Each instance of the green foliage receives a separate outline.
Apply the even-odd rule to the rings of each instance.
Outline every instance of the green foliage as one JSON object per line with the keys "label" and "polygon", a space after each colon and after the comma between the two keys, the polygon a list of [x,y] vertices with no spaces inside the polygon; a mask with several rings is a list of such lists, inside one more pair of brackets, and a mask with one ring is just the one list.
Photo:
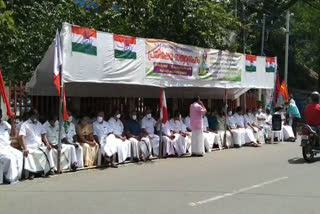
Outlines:
{"label": "green foliage", "polygon": [[[238,44],[226,43],[225,38],[229,36],[230,32],[237,32],[240,28],[240,23],[235,19],[231,13],[227,12],[223,6],[210,0],[187,0],[183,1],[177,0],[132,0],[107,1],[97,0],[100,6],[98,10],[86,10],[84,5],[82,9],[71,0],[54,1],[28,0],[23,0],[7,1],[7,10],[3,0],[0,0],[1,15],[0,18],[1,29],[5,28],[6,30],[0,32],[0,63],[3,68],[6,80],[18,81],[22,80],[24,81],[28,80],[53,40],[56,29],[60,29],[63,21],[103,31],[135,36],[167,39],[176,42],[199,46],[225,49],[236,50]],[[120,10],[114,10],[113,5],[119,5]]]}

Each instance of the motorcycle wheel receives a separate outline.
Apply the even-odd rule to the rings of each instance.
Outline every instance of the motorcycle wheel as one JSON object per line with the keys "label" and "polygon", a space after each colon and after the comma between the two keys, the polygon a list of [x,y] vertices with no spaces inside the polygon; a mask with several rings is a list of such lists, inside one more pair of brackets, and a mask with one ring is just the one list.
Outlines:
{"label": "motorcycle wheel", "polygon": [[307,145],[303,147],[302,146],[302,150],[303,158],[304,158],[306,162],[310,163],[314,162],[314,153],[312,151],[312,146],[313,145],[309,144]]}

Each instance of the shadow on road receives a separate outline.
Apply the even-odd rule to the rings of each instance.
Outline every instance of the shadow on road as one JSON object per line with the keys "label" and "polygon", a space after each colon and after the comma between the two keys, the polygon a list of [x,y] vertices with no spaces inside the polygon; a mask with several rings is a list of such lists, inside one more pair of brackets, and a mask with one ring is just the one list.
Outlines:
{"label": "shadow on road", "polygon": [[[307,162],[302,158],[298,157],[297,157],[295,158],[289,159],[288,162],[290,164],[311,164]],[[320,161],[320,158],[314,158],[314,162]]]}

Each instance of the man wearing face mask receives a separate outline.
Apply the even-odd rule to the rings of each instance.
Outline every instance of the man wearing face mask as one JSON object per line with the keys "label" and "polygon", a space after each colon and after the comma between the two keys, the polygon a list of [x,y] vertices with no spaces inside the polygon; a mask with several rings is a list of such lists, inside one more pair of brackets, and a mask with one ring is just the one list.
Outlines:
{"label": "man wearing face mask", "polygon": [[119,110],[115,110],[113,115],[114,116],[110,118],[108,122],[112,129],[118,143],[118,151],[117,149],[118,155],[118,162],[121,163],[125,162],[127,158],[130,158],[131,156],[131,144],[129,140],[124,136],[124,127],[122,121],[120,120],[121,116],[121,115]]}
{"label": "man wearing face mask", "polygon": [[[48,141],[53,148],[53,156],[56,167],[57,165],[57,159],[58,154],[57,149],[58,149],[59,131],[59,124],[57,120],[57,117],[51,114],[48,118],[48,122],[47,120],[43,125],[44,128],[46,132],[46,136]],[[61,158],[60,162],[62,170],[66,170],[71,169],[75,171],[78,167],[78,163],[76,153],[75,147],[73,145],[63,144],[62,143],[61,152]],[[62,130],[61,135],[61,140],[64,142],[66,137],[64,133],[64,130]]]}
{"label": "man wearing face mask", "polygon": [[169,121],[170,125],[170,130],[177,140],[175,141],[173,141],[173,146],[178,156],[181,156],[187,153],[188,150],[190,150],[191,144],[191,140],[190,135],[186,133],[186,127],[183,123],[181,119],[181,115],[180,112],[176,111],[174,114],[174,117]]}
{"label": "man wearing face mask", "polygon": [[[228,147],[226,148],[231,148],[233,146],[231,132],[229,130],[225,131],[225,115],[223,110],[222,108],[219,112],[219,114],[216,114],[217,124],[217,129],[219,137],[219,141],[223,144],[225,143],[225,145],[224,146]],[[226,142],[223,141],[226,140]]]}
{"label": "man wearing face mask", "polygon": [[53,169],[55,168],[53,157],[53,153],[51,145],[47,141],[44,128],[40,122],[38,121],[39,115],[38,111],[32,108],[29,113],[29,119],[22,124],[19,133],[21,140],[24,155],[25,159],[25,169],[29,174],[29,179],[33,179],[36,173],[42,173],[46,176],[53,173]]}
{"label": "man wearing face mask", "polygon": [[109,124],[109,123],[104,120],[105,115],[103,111],[99,111],[101,112],[98,112],[96,121],[93,124],[93,133],[101,147],[102,155],[106,158],[107,162],[107,164],[110,164],[112,168],[116,168],[118,167],[114,162],[114,158],[113,158],[116,154],[118,150],[118,142],[116,138],[112,133],[113,132],[112,128]]}
{"label": "man wearing face mask", "polygon": [[78,168],[82,168],[84,167],[83,154],[83,149],[77,141],[76,127],[75,126],[73,122],[74,119],[71,111],[68,111],[69,118],[64,122],[62,132],[64,133],[65,137],[62,142],[63,144],[67,144],[71,145],[75,147],[77,160],[78,166]]}
{"label": "man wearing face mask", "polygon": [[237,107],[236,113],[234,115],[234,119],[235,117],[237,127],[241,130],[244,130],[246,134],[245,135],[245,145],[257,147],[259,147],[254,136],[252,129],[246,127],[245,120],[243,114],[242,116],[242,111],[241,107]]}
{"label": "man wearing face mask", "polygon": [[130,141],[131,141],[133,148],[133,153],[137,153],[139,156],[140,160],[149,160],[151,156],[152,148],[151,143],[149,137],[143,134],[142,131],[139,121],[137,119],[137,114],[134,110],[131,114],[131,119],[127,122],[126,127],[126,134]]}
{"label": "man wearing face mask", "polygon": [[236,124],[236,120],[231,111],[228,112],[227,121],[227,128],[231,133],[233,141],[234,146],[236,147],[240,147],[244,145],[245,143],[245,130],[243,129],[239,129]]}
{"label": "man wearing face mask", "polygon": [[158,123],[157,122],[152,116],[151,111],[152,110],[148,109],[145,116],[143,117],[142,122],[141,129],[142,127],[142,134],[143,132],[144,136],[148,136],[151,142],[153,150],[153,154],[156,156],[159,156],[159,146],[160,140],[159,136],[154,134],[154,130]]}
{"label": "man wearing face mask", "polygon": [[205,149],[207,152],[211,152],[212,148],[213,150],[213,145],[218,145],[219,149],[222,150],[223,148],[222,144],[221,143],[218,138],[218,134],[214,132],[213,131],[213,130],[209,128],[208,118],[205,114],[203,117],[203,129],[204,143]]}
{"label": "man wearing face mask", "polygon": [[[17,182],[21,177],[23,164],[23,153],[18,150],[14,148],[9,144],[11,144],[10,139],[10,135],[15,136],[14,118],[12,116],[13,124],[12,128],[11,125],[5,121],[2,120],[2,111],[0,108],[0,164],[2,165],[5,182],[9,183],[9,184]],[[0,174],[1,177],[3,175],[1,174]]]}

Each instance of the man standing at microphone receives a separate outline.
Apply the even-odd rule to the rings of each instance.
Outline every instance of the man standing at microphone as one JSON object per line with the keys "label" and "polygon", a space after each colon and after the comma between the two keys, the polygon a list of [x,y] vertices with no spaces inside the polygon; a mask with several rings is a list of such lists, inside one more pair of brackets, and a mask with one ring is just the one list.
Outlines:
{"label": "man standing at microphone", "polygon": [[190,127],[192,131],[192,139],[191,146],[192,156],[203,156],[205,151],[204,148],[203,127],[203,117],[206,113],[207,112],[205,107],[200,99],[200,97],[196,98],[194,98],[193,102],[190,106]]}

